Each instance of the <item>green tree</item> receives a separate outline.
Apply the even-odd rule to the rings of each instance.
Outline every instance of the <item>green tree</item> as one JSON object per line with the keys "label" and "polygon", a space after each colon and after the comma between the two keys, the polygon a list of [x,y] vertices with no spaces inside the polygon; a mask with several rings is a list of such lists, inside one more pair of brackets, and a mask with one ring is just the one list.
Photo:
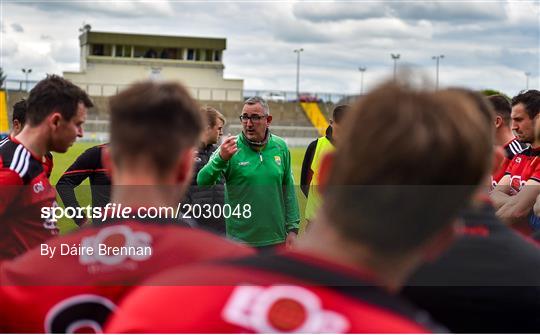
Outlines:
{"label": "green tree", "polygon": [[498,95],[500,95],[504,97],[508,100],[510,101],[511,99],[509,96],[502,92],[496,90],[490,89],[485,89],[479,92],[485,96]]}

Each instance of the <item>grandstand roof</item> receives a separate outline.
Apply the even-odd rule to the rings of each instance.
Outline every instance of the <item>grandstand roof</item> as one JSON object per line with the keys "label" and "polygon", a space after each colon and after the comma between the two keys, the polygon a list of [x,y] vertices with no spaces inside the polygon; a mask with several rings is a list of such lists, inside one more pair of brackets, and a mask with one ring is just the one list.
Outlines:
{"label": "grandstand roof", "polygon": [[95,44],[124,44],[138,46],[172,47],[197,48],[205,48],[217,50],[226,50],[226,38],[207,38],[180,36],[154,35],[138,34],[105,32],[89,31],[85,31],[79,36],[80,44],[81,46],[92,43]]}

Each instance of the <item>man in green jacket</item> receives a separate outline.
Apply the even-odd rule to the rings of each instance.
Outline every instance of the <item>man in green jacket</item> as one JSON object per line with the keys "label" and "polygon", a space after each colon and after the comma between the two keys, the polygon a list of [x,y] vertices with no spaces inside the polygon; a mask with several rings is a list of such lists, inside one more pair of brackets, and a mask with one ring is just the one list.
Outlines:
{"label": "man in green jacket", "polygon": [[294,188],[294,181],[291,169],[291,156],[285,141],[281,138],[272,134],[269,129],[272,119],[268,105],[265,100],[259,97],[252,97],[245,101],[240,118],[243,129],[241,134],[227,138],[198,174],[197,181],[199,186],[213,185],[223,173],[226,183],[225,203],[230,205],[230,212],[224,208],[227,236],[255,247],[274,247],[284,244],[290,247],[296,238],[300,220],[297,200]]}

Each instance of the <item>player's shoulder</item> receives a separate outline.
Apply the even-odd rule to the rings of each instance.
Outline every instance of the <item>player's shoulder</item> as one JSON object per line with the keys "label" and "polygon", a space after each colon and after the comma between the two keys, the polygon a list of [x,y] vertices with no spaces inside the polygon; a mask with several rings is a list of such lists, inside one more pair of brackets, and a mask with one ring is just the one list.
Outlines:
{"label": "player's shoulder", "polygon": [[[180,320],[173,321],[169,318],[162,320],[178,331],[235,332],[249,331],[259,333],[276,333],[284,330],[279,326],[288,325],[287,331],[316,333],[325,332],[335,333],[354,332],[397,332],[401,331],[414,332],[423,332],[429,329],[428,325],[418,321],[422,318],[417,310],[401,305],[400,300],[373,286],[366,286],[359,282],[355,282],[356,286],[335,287],[317,282],[316,274],[306,267],[301,269],[302,275],[291,268],[299,264],[280,257],[255,256],[251,257],[201,263],[167,270],[149,280],[131,294],[120,308],[124,318],[112,323],[116,331],[129,324],[129,316],[142,315],[141,303],[147,297],[151,297],[147,302],[156,306],[168,301],[194,301],[189,307],[179,304],[169,305],[168,313],[174,314],[183,311],[193,319],[204,317],[213,319],[212,324],[220,329],[194,329],[194,325]],[[325,322],[313,324],[307,321],[313,317],[324,318]],[[148,331],[159,331],[153,324]],[[295,318],[300,311],[304,318]]]}
{"label": "player's shoulder", "polygon": [[519,154],[525,151],[531,147],[530,143],[525,143],[520,141],[516,138],[515,138],[507,144],[504,148],[506,152],[508,158],[513,158],[514,156]]}
{"label": "player's shoulder", "polygon": [[106,144],[101,144],[99,145],[93,146],[85,150],[81,155],[82,156],[98,157],[101,158],[102,151],[105,146],[106,148]]}
{"label": "player's shoulder", "polygon": [[14,172],[26,183],[41,173],[43,169],[42,163],[35,159],[28,149],[23,145],[14,141],[8,137],[0,142],[0,169],[6,169]]}

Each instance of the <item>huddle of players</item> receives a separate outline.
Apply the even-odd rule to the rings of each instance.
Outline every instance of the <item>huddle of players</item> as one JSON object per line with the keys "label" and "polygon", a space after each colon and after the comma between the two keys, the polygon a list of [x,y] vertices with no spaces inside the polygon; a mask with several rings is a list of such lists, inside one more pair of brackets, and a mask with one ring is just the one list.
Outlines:
{"label": "huddle of players", "polygon": [[[374,90],[352,109],[344,123],[342,144],[333,154],[325,156],[320,165],[319,184],[325,201],[310,229],[292,250],[257,256],[251,249],[175,222],[133,219],[112,221],[98,227],[93,226],[46,241],[49,247],[58,247],[62,244],[91,245],[101,242],[152,247],[151,256],[131,257],[66,256],[55,258],[42,257],[38,247],[0,265],[0,332],[73,332],[85,330],[116,332],[272,332],[353,332],[428,332],[442,329],[397,294],[415,269],[445,251],[456,235],[461,209],[481,207],[482,189],[492,170],[494,115],[472,92],[456,90],[432,92],[414,90],[405,84],[387,83]],[[204,126],[199,109],[184,87],[175,83],[141,82],[110,99],[111,122],[110,147],[102,159],[110,170],[113,183],[110,200],[132,207],[173,206],[180,201],[192,177],[194,150]],[[60,105],[48,100],[40,114],[32,103],[42,88],[53,82],[52,89],[59,87],[76,92],[78,88],[63,79],[52,76],[38,84],[28,99],[29,136],[10,138],[0,145],[1,162],[0,181],[3,185],[27,185],[40,191],[38,200],[28,196],[29,203],[19,201],[27,196],[23,190],[13,189],[23,195],[0,209],[3,229],[26,224],[21,213],[10,209],[26,204],[25,211],[52,201],[48,183],[37,163],[47,150],[65,151],[58,138],[78,128],[90,103],[84,92],[73,94],[74,104]],[[509,230],[503,234],[511,236],[526,259],[532,262],[528,251],[539,252]],[[487,236],[482,224],[465,226],[474,238]],[[33,147],[28,138],[41,138],[43,145]],[[146,185],[140,191],[119,185]],[[540,277],[532,277],[532,287],[540,286]],[[13,195],[0,191],[3,199],[14,199]],[[12,221],[7,225],[7,211]],[[408,295],[414,301],[414,292]]]}
{"label": "huddle of players", "polygon": [[540,111],[540,91],[530,90],[519,94],[511,100],[511,104],[504,98],[500,96],[494,96],[489,98],[497,111],[496,128],[498,143],[503,148],[504,157],[499,169],[492,177],[494,189],[491,194],[494,206],[497,211],[497,216],[504,222],[524,234],[529,236],[537,233],[540,228],[540,222],[533,212],[533,207],[540,192],[540,161],[538,157],[540,153],[540,124],[538,115]]}

